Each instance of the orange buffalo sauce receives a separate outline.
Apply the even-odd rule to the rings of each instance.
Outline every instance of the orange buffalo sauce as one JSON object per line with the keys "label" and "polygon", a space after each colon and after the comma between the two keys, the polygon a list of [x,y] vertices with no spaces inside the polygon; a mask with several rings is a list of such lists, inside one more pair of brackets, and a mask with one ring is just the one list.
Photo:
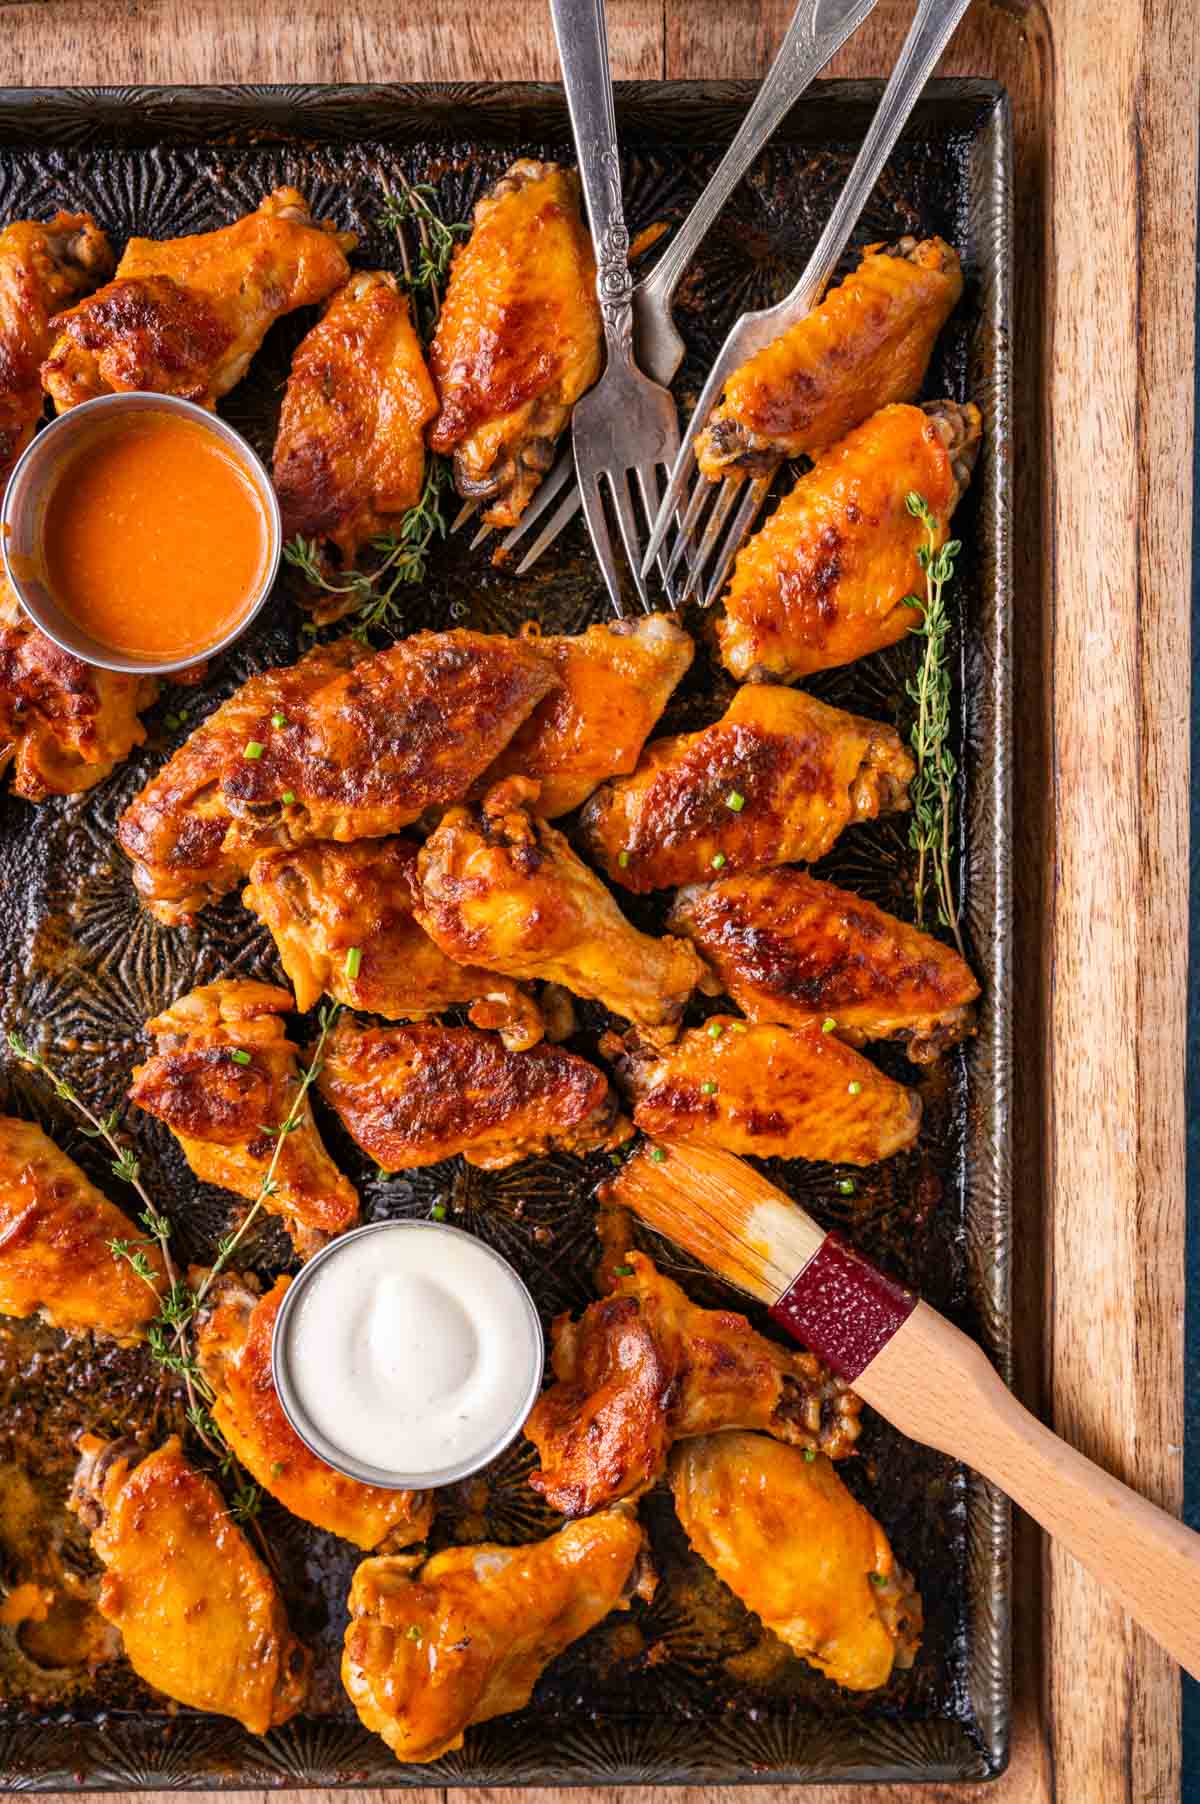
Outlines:
{"label": "orange buffalo sauce", "polygon": [[168,412],[143,411],[101,424],[61,473],[48,500],[41,529],[45,580],[63,610],[92,637],[121,654],[163,662],[206,650],[232,632],[263,589],[271,548],[267,516],[252,482],[228,447],[197,422]]}

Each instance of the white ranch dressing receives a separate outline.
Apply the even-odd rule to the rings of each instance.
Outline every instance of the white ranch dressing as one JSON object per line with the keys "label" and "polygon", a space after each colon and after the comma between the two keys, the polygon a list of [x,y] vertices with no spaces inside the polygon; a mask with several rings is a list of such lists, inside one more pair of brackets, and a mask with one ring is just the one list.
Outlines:
{"label": "white ranch dressing", "polygon": [[389,1224],[337,1241],[302,1277],[277,1356],[285,1361],[286,1385],[281,1394],[299,1432],[312,1431],[349,1464],[432,1485],[482,1464],[511,1440],[536,1395],[542,1368],[542,1337],[526,1291],[507,1263],[469,1235],[430,1223]]}

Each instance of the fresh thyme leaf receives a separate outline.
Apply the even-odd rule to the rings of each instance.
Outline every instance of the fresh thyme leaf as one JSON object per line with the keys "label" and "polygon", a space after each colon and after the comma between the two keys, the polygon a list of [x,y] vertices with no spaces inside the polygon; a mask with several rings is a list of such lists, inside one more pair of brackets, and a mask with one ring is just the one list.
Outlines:
{"label": "fresh thyme leaf", "polygon": [[235,1522],[244,1523],[252,1521],[258,1514],[261,1506],[262,1494],[258,1486],[252,1483],[248,1483],[235,1490],[230,1502],[230,1515]]}
{"label": "fresh thyme leaf", "polygon": [[954,792],[957,764],[949,745],[951,714],[951,676],[947,652],[950,624],[943,590],[954,574],[954,561],[962,546],[956,539],[938,547],[939,523],[924,498],[914,490],[905,497],[907,510],[923,527],[927,540],[916,552],[926,577],[926,595],[921,603],[922,616],[909,630],[925,642],[916,674],[905,687],[917,710],[910,738],[917,771],[910,785],[911,817],[908,842],[917,855],[914,894],[916,924],[923,927],[931,890],[940,924],[952,931],[958,951],[963,954],[959,907],[954,895],[952,868],[954,841]]}
{"label": "fresh thyme leaf", "polygon": [[[411,184],[401,171],[397,174],[402,190],[398,193],[383,181],[385,199],[378,216],[380,224],[396,235],[404,272],[402,283],[411,296],[418,327],[426,343],[432,336],[457,238],[469,234],[469,223],[445,223],[437,209],[437,189],[430,183]],[[415,257],[410,246],[410,234],[415,227],[417,242]]]}

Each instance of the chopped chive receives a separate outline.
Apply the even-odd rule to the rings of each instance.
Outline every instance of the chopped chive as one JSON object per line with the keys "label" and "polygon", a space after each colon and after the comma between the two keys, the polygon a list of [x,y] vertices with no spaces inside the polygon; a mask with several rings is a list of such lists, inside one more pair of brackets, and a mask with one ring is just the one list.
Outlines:
{"label": "chopped chive", "polygon": [[183,724],[182,717],[176,713],[168,713],[165,717],[165,725],[170,729],[177,729]]}
{"label": "chopped chive", "polygon": [[876,1572],[872,1572],[868,1575],[870,1583],[878,1587],[886,1586],[887,1580],[886,1575]]}
{"label": "chopped chive", "polygon": [[242,1066],[248,1066],[251,1062],[251,1054],[243,1049],[233,1049],[230,1055],[233,1061]]}
{"label": "chopped chive", "polygon": [[856,1096],[860,1094],[862,1090],[862,1083],[858,1080],[851,1080],[847,1087],[849,1095]]}
{"label": "chopped chive", "polygon": [[286,723],[286,717],[282,712],[276,711],[271,715],[271,725],[275,728],[282,728]]}
{"label": "chopped chive", "polygon": [[653,1161],[659,1163],[664,1162],[667,1156],[665,1149],[657,1145],[653,1145],[650,1149],[650,1156]]}
{"label": "chopped chive", "polygon": [[380,1165],[377,1168],[377,1176],[382,1181],[388,1181],[392,1178],[393,1174],[391,1170],[385,1168]]}
{"label": "chopped chive", "polygon": [[713,856],[711,863],[711,868],[719,870],[726,864],[726,857],[723,853],[719,852]]}
{"label": "chopped chive", "polygon": [[747,1032],[747,1025],[743,1022],[734,1021],[730,1024],[732,1032],[743,1034]]}
{"label": "chopped chive", "polygon": [[347,953],[345,963],[345,975],[352,980],[356,979],[360,971],[362,959],[361,947],[351,947]]}
{"label": "chopped chive", "polygon": [[740,813],[745,805],[745,796],[736,790],[731,790],[726,798],[726,805],[733,812]]}
{"label": "chopped chive", "polygon": [[634,1268],[628,1264],[621,1264],[614,1267],[614,1275],[622,1277],[634,1275]]}
{"label": "chopped chive", "polygon": [[282,805],[289,806],[294,804],[296,799],[295,792],[289,789],[283,792],[281,798]]}
{"label": "chopped chive", "polygon": [[423,1632],[419,1626],[415,1623],[410,1625],[405,1632],[408,1639],[416,1643],[421,1643],[423,1640]]}
{"label": "chopped chive", "polygon": [[627,850],[621,850],[618,855],[618,866],[623,869],[628,867],[630,860],[630,856]]}
{"label": "chopped chive", "polygon": [[714,1039],[719,1038],[724,1030],[723,1024],[718,1021],[714,1020],[707,1023],[707,1031],[710,1037]]}
{"label": "chopped chive", "polygon": [[811,1463],[815,1462],[816,1458],[816,1452],[812,1449],[807,1448],[803,1450],[803,1456],[806,1462]]}
{"label": "chopped chive", "polygon": [[432,1206],[430,1213],[432,1219],[439,1222],[445,1219],[447,1212],[446,1206],[439,1201]]}
{"label": "chopped chive", "polygon": [[838,1181],[836,1187],[841,1194],[846,1196],[850,1196],[856,1194],[856,1184],[854,1179],[847,1177]]}
{"label": "chopped chive", "polygon": [[279,1461],[274,1461],[271,1467],[271,1475],[273,1479],[277,1479],[283,1474],[283,1464]]}
{"label": "chopped chive", "polygon": [[827,1017],[822,1021],[821,1028],[822,1033],[827,1034],[831,1033],[835,1030],[837,1023],[833,1017]]}
{"label": "chopped chive", "polygon": [[243,754],[245,759],[254,761],[261,758],[265,749],[263,744],[255,740],[251,740],[246,743]]}
{"label": "chopped chive", "polygon": [[718,1087],[715,1081],[707,1080],[701,1086],[701,1093],[704,1095],[712,1095],[716,1093]]}

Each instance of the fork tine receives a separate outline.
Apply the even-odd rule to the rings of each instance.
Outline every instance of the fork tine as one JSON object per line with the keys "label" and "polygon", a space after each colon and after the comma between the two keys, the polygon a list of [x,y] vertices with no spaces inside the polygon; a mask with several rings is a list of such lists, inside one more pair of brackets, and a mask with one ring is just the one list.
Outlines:
{"label": "fork tine", "polygon": [[457,532],[478,510],[480,503],[478,499],[469,499],[464,502],[449,529],[451,533]]}
{"label": "fork tine", "polygon": [[626,471],[613,469],[608,472],[608,480],[613,498],[618,527],[629,566],[635,581],[644,612],[651,613],[652,609],[646,582],[640,567],[638,530]]}
{"label": "fork tine", "polygon": [[[520,575],[528,571],[547,548],[558,536],[582,506],[582,496],[579,486],[575,485],[568,492],[516,567],[515,574]],[[512,529],[510,536],[519,535],[525,524],[524,516],[517,528]],[[502,544],[507,545],[507,538]]]}
{"label": "fork tine", "polygon": [[704,595],[702,606],[711,607],[719,596],[734,560],[762,507],[773,482],[775,472],[772,471],[755,479],[747,485],[746,492],[726,535],[718,557],[716,566]]}
{"label": "fork tine", "polygon": [[[554,464],[539,486],[520,519],[507,532],[501,542],[500,549],[504,552],[512,551],[528,529],[541,519],[574,472],[574,453],[569,439],[561,450]],[[528,567],[528,561],[522,567]]]}
{"label": "fork tine", "polygon": [[475,549],[487,539],[494,529],[490,524],[484,523],[480,527],[470,542],[470,549]]}
{"label": "fork tine", "polygon": [[[693,571],[695,562],[695,531],[700,516],[706,504],[713,496],[713,486],[701,477],[697,476],[666,566],[666,581],[670,582],[684,554],[688,556],[689,575]],[[685,595],[690,585],[685,585]]]}
{"label": "fork tine", "polygon": [[625,617],[618,574],[598,483],[580,482],[580,495],[592,542],[614,611],[618,618]]}
{"label": "fork tine", "polygon": [[695,466],[695,456],[689,427],[689,435],[682,446],[670,474],[666,490],[661,501],[656,519],[652,522],[649,543],[641,565],[643,574],[650,568],[664,542],[672,520],[682,504],[688,481]]}
{"label": "fork tine", "polygon": [[733,478],[726,478],[721,485],[717,499],[706,521],[703,536],[690,569],[684,594],[694,593],[699,597],[702,591],[704,569],[713,553],[724,525],[743,487],[743,482]]}
{"label": "fork tine", "polygon": [[[651,521],[656,517],[659,501],[658,463],[650,462],[638,467],[636,473],[639,492],[647,521]],[[660,578],[670,600],[670,592],[667,584],[665,551],[660,551],[657,562]],[[665,459],[661,467],[666,471]]]}

